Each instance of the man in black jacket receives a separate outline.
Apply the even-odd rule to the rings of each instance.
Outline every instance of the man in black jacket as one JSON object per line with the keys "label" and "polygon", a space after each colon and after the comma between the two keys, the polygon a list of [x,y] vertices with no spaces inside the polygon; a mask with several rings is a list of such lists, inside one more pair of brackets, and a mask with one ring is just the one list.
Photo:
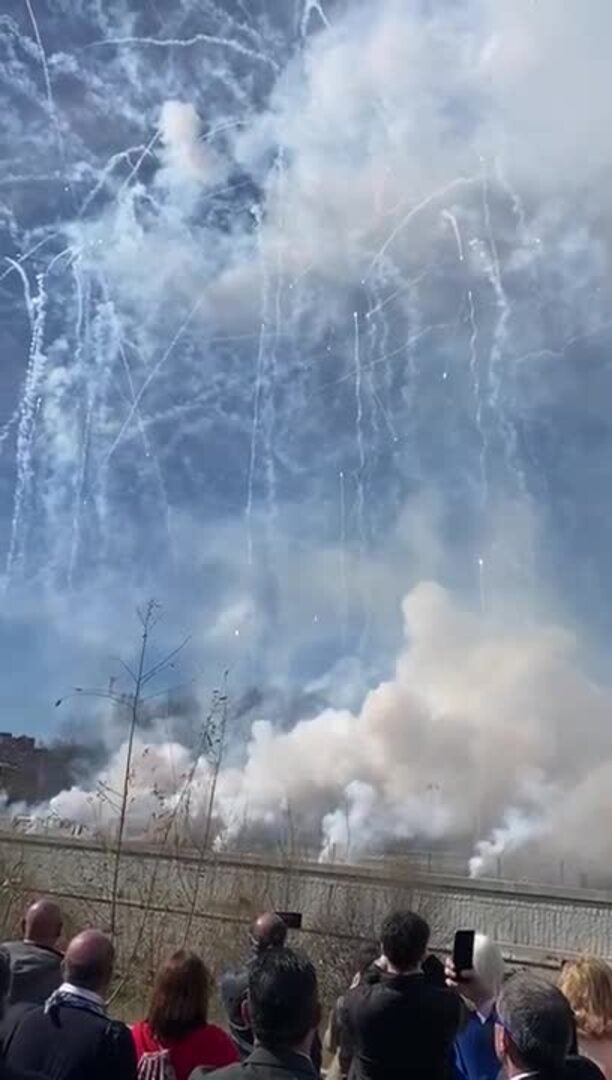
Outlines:
{"label": "man in black jacket", "polygon": [[5,1060],[10,1068],[40,1072],[50,1080],[137,1080],[136,1055],[131,1035],[126,1025],[108,1020],[104,1000],[112,975],[114,952],[111,942],[98,931],[88,930],[75,937],[68,946],[64,963],[64,982],[50,997],[43,1008],[33,1008],[19,1019],[12,1030],[6,1032],[4,1047]]}
{"label": "man in black jacket", "polygon": [[[5,1011],[10,989],[11,975],[11,966],[9,953],[4,947],[0,946],[0,1020],[4,1019]],[[37,1074],[29,1072],[25,1072],[10,1067],[4,1061],[0,1059],[0,1080],[43,1080],[43,1078]]]}
{"label": "man in black jacket", "polygon": [[355,1080],[392,1080],[410,1075],[411,1080],[448,1080],[451,1073],[452,1047],[460,1023],[461,1007],[458,995],[449,990],[437,987],[423,974],[422,965],[425,959],[429,938],[429,925],[416,913],[400,911],[389,916],[383,925],[381,937],[381,977],[374,983],[365,983],[351,992],[345,1000],[347,1018],[353,1035],[355,1050],[350,1075]]}
{"label": "man in black jacket", "polygon": [[[283,918],[277,912],[269,911],[261,914],[252,923],[249,936],[251,949],[251,955],[243,968],[235,972],[228,972],[222,976],[220,983],[220,993],[228,1018],[230,1033],[241,1058],[245,1058],[251,1053],[254,1043],[254,1035],[250,1021],[244,1007],[247,997],[250,968],[253,962],[269,949],[283,947],[286,942],[288,930]],[[311,1056],[317,1075],[321,1072],[322,1056],[322,1044],[317,1031],[312,1043]]]}
{"label": "man in black jacket", "polygon": [[[283,947],[278,947],[264,952],[254,959],[249,969],[248,996],[247,1009],[255,1037],[255,1047],[247,1058],[240,1062],[209,1074],[217,1080],[316,1080],[316,1072],[310,1056],[313,1037],[320,1021],[320,1012],[316,974],[313,966],[303,954]],[[191,1080],[204,1080],[204,1070],[195,1070]]]}
{"label": "man in black jacket", "polygon": [[56,946],[62,931],[62,917],[60,909],[56,903],[48,899],[42,898],[31,904],[22,920],[23,940],[7,942],[3,945],[10,957],[12,974],[12,980],[9,1000],[10,1004],[27,1003],[42,1005],[53,991],[58,988],[62,980],[61,965],[63,956]]}

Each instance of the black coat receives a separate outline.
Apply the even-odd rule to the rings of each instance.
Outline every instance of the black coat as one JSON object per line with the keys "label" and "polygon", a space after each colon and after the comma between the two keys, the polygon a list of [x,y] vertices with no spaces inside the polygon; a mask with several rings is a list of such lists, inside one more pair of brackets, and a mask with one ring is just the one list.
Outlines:
{"label": "black coat", "polygon": [[9,1068],[5,1063],[0,1061],[0,1080],[45,1080],[45,1078],[40,1074],[28,1072],[23,1072]]}
{"label": "black coat", "polygon": [[10,1004],[26,1002],[41,1006],[62,982],[61,966],[63,957],[61,953],[56,950],[24,941],[4,942],[3,947],[9,953],[11,965],[11,986],[9,1000]]}
{"label": "black coat", "polygon": [[354,1055],[350,1072],[351,1080],[394,1080],[410,1076],[411,1080],[450,1080],[453,1043],[460,1024],[461,1004],[458,995],[451,991],[432,986],[422,973],[405,975],[383,975],[378,983],[358,987],[345,996],[345,1012],[354,1042]]}
{"label": "black coat", "polygon": [[[273,1052],[258,1045],[247,1058],[237,1064],[206,1074],[206,1080],[239,1080],[315,1080],[316,1074],[312,1061],[306,1055],[289,1052]],[[204,1080],[204,1072],[200,1078],[196,1069],[192,1075],[193,1080]]]}
{"label": "black coat", "polygon": [[7,1066],[12,1069],[42,1073],[49,1080],[136,1080],[137,1073],[136,1054],[131,1033],[125,1025],[85,1009],[63,1004],[46,1013],[39,1007],[27,1011],[7,1039],[4,1049],[4,1055]]}

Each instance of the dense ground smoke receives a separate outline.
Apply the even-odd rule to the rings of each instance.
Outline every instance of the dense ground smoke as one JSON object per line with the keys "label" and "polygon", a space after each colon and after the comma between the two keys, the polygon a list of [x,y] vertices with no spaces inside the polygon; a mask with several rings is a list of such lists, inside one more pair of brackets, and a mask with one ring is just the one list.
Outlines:
{"label": "dense ground smoke", "polygon": [[[323,857],[350,858],[382,847],[391,838],[446,839],[448,843],[475,844],[474,873],[494,869],[496,856],[543,834],[563,855],[579,847],[582,855],[602,854],[608,841],[588,824],[612,770],[612,734],[607,723],[612,697],[579,674],[574,639],[558,627],[501,627],[472,612],[458,609],[438,585],[422,583],[404,601],[406,644],[398,658],[394,677],[368,694],[359,713],[330,708],[282,733],[261,719],[253,727],[244,765],[221,769],[215,807],[217,843],[231,845],[243,829],[267,826],[272,840],[286,832],[288,814],[298,852],[320,845]],[[137,745],[130,797],[131,834],[153,837],[189,785],[189,815],[196,824],[207,809],[211,771],[204,757],[195,765],[185,746],[160,740]],[[116,819],[116,804],[108,793],[121,789],[126,749],[124,744],[90,790],[77,788],[58,796],[38,813],[86,823],[91,830],[108,828]],[[590,832],[586,843],[580,838],[583,830]]]}
{"label": "dense ground smoke", "polygon": [[[226,668],[238,703],[253,685],[306,708],[275,711],[266,697],[235,727],[216,792],[218,843],[231,843],[248,828],[277,831],[280,821],[324,853],[355,853],[397,837],[440,838],[473,850],[473,872],[485,871],[501,850],[531,851],[545,834],[551,852],[581,843],[595,856],[607,842],[599,829],[609,761],[609,690],[592,682],[612,626],[612,475],[609,169],[612,162],[611,5],[605,0],[465,0],[166,0],[160,3],[7,0],[0,18],[0,352],[0,544],[3,549],[0,706],[25,728],[52,724],[52,702],[73,684],[105,686],[117,655],[130,656],[132,610],[151,595],[163,603],[162,640],[192,634],[188,661],[206,677],[200,704]],[[151,724],[139,734],[129,812],[132,832],[148,835],[178,799],[191,821],[207,813],[210,764],[195,765],[187,726]],[[53,800],[58,814],[107,826],[115,813],[124,753],[112,736],[113,759],[89,794],[78,788]],[[405,646],[399,613],[404,595]]]}

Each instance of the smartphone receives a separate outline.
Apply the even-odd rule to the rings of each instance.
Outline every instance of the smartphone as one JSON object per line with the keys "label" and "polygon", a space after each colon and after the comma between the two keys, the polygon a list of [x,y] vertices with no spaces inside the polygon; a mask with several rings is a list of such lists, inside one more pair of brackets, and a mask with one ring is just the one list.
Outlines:
{"label": "smartphone", "polygon": [[283,921],[288,929],[293,930],[301,930],[302,926],[302,913],[292,912],[276,912]]}
{"label": "smartphone", "polygon": [[474,961],[474,950],[475,930],[460,930],[455,933],[453,951],[453,963],[457,976],[461,976],[462,972],[472,970]]}

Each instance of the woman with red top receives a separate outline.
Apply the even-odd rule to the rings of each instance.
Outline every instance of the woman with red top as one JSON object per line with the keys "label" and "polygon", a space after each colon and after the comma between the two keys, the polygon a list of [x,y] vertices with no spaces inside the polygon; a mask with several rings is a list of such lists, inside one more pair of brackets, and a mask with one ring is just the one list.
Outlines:
{"label": "woman with red top", "polygon": [[173,954],[160,969],[155,981],[147,1018],[133,1026],[132,1033],[139,1063],[144,1055],[167,1050],[177,1080],[187,1080],[196,1067],[212,1070],[239,1061],[239,1055],[230,1037],[218,1026],[208,1023],[207,1017],[211,982],[209,972],[198,955],[180,950]]}

